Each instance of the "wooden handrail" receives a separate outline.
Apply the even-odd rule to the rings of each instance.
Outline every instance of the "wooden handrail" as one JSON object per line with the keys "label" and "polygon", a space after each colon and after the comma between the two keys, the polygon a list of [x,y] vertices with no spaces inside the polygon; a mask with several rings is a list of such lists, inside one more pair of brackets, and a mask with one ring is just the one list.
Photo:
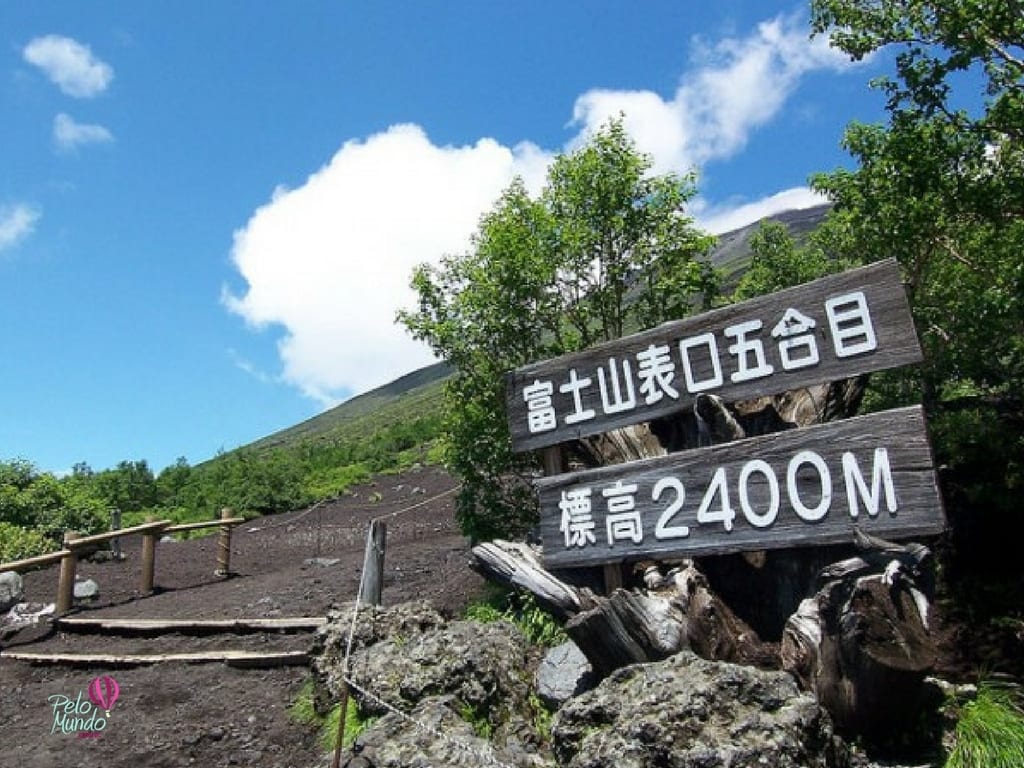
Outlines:
{"label": "wooden handrail", "polygon": [[164,529],[163,533],[175,533],[206,528],[211,528],[224,525],[233,526],[239,525],[246,522],[245,518],[230,518],[226,519],[172,525]]}
{"label": "wooden handrail", "polygon": [[65,556],[71,554],[69,549],[63,549],[63,550],[0,564],[0,572],[11,571],[15,571],[39,565],[45,565],[60,561]]}
{"label": "wooden handrail", "polygon": [[68,548],[77,548],[107,541],[123,536],[135,534],[149,534],[158,532],[165,528],[171,524],[171,520],[162,520],[145,523],[139,525],[84,537],[76,539],[68,544]]}

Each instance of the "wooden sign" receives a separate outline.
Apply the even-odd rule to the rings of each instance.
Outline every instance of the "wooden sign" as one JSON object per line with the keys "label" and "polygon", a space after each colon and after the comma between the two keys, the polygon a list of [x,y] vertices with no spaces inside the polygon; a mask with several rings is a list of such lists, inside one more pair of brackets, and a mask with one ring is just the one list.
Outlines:
{"label": "wooden sign", "polygon": [[937,534],[944,530],[944,517],[921,407],[915,406],[645,460],[545,478],[536,482],[541,506],[541,530],[546,568],[584,566],[650,557],[680,557],[850,542],[855,526],[870,535],[891,539]]}
{"label": "wooden sign", "polygon": [[514,451],[544,447],[689,409],[698,393],[716,394],[729,402],[772,394],[921,361],[922,356],[896,261],[890,259],[639,333],[576,353],[522,367],[508,374],[506,381],[508,413]]}

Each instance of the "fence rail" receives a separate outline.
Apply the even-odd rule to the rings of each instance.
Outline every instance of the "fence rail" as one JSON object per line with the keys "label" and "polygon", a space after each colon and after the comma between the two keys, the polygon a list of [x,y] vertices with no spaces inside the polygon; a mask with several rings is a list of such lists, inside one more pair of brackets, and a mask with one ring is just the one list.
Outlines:
{"label": "fence rail", "polygon": [[158,537],[164,534],[219,527],[220,531],[217,549],[217,561],[214,575],[224,577],[230,575],[230,548],[231,532],[234,527],[245,522],[244,518],[233,517],[231,510],[225,509],[218,520],[172,525],[170,520],[151,521],[135,526],[87,536],[80,536],[77,532],[69,531],[64,534],[62,549],[49,553],[0,564],[0,572],[17,571],[60,562],[55,614],[59,616],[66,614],[72,608],[75,577],[78,560],[83,549],[127,536],[138,535],[143,537],[141,563],[140,586],[141,594],[151,594],[154,588],[155,564]]}

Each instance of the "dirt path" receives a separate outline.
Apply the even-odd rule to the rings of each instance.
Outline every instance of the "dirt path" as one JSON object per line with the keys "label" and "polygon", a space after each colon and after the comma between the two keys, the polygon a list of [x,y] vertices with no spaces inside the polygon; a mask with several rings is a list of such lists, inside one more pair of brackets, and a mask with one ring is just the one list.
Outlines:
{"label": "dirt path", "polygon": [[[455,527],[451,508],[455,481],[443,471],[430,467],[378,479],[335,502],[309,510],[254,520],[236,529],[232,544],[232,569],[238,576],[225,580],[214,577],[216,536],[158,545],[155,595],[138,599],[140,537],[126,539],[124,562],[80,563],[78,575],[99,582],[101,599],[75,615],[96,618],[180,618],[203,619],[316,616],[356,596],[369,520],[387,514],[388,530],[384,601],[388,605],[416,598],[430,598],[443,612],[456,613],[482,588],[482,580],[468,569],[469,547]],[[315,734],[291,721],[286,711],[308,676],[306,668],[236,669],[220,664],[164,664],[126,669],[42,667],[0,657],[0,764],[26,768],[66,766],[252,766],[305,768],[323,762]],[[65,633],[24,632],[7,642],[4,649],[40,652],[114,651],[140,653],[221,649],[289,650],[309,647],[310,633],[116,638]],[[104,674],[116,678],[121,693],[99,738],[80,738],[54,731],[54,697],[88,700],[89,681]],[[26,600],[52,602],[56,591],[56,566],[25,575]],[[316,557],[340,560],[331,566],[306,563]]]}

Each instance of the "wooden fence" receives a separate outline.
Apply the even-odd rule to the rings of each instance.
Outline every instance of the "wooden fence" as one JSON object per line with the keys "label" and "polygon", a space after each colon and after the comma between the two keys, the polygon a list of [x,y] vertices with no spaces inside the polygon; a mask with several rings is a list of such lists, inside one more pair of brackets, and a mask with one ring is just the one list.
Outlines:
{"label": "wooden fence", "polygon": [[62,549],[51,553],[0,564],[0,571],[19,571],[34,567],[61,562],[55,611],[58,616],[66,614],[72,607],[75,575],[79,558],[86,549],[125,536],[142,535],[142,545],[140,592],[145,595],[153,592],[157,542],[161,536],[170,534],[216,527],[220,527],[215,575],[224,577],[230,573],[230,542],[233,527],[245,522],[244,518],[233,517],[230,509],[223,509],[220,519],[216,520],[182,524],[173,524],[168,520],[152,521],[131,527],[88,536],[80,536],[77,532],[69,531],[64,534]]}

